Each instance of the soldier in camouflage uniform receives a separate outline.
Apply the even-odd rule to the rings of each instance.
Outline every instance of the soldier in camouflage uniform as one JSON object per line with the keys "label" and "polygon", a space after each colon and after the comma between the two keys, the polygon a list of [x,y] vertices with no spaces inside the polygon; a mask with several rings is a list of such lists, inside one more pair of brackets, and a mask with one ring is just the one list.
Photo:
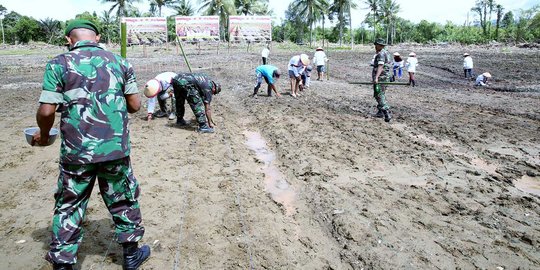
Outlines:
{"label": "soldier in camouflage uniform", "polygon": [[207,74],[201,73],[179,73],[172,81],[176,102],[177,120],[177,125],[187,125],[183,118],[184,109],[179,106],[184,106],[185,101],[187,101],[196,117],[199,126],[198,131],[202,133],[214,133],[214,124],[212,118],[211,107],[212,95],[218,94],[221,90],[221,86],[209,78]]}
{"label": "soldier in camouflage uniform", "polygon": [[376,115],[378,117],[384,117],[385,121],[388,122],[390,121],[392,117],[385,97],[386,85],[382,84],[379,84],[379,82],[390,82],[390,68],[392,64],[392,60],[391,56],[385,48],[386,45],[383,39],[377,39],[374,43],[376,51],[372,64],[373,68],[372,72],[372,76],[374,92],[374,97],[377,102],[377,107],[378,111]]}
{"label": "soldier in camouflage uniform", "polygon": [[52,225],[52,241],[46,259],[52,263],[54,269],[72,269],[77,260],[77,252],[82,239],[82,223],[88,203],[96,178],[104,201],[112,216],[115,227],[117,241],[123,245],[124,257],[124,269],[136,269],[150,256],[150,248],[146,245],[139,248],[137,242],[143,237],[144,231],[138,199],[140,192],[138,183],[133,173],[130,161],[130,142],[128,126],[128,113],[137,112],[140,108],[140,99],[133,69],[130,63],[119,56],[98,47],[99,31],[92,22],[84,20],[74,20],[67,26],[65,34],[70,46],[70,52],[59,55],[47,63],[43,83],[43,90],[39,100],[40,104],[36,117],[40,130],[34,135],[33,144],[47,146],[49,131],[54,123],[55,111],[61,112],[60,126],[61,134],[60,159],[60,173],[57,184],[58,188],[54,196],[56,200]]}

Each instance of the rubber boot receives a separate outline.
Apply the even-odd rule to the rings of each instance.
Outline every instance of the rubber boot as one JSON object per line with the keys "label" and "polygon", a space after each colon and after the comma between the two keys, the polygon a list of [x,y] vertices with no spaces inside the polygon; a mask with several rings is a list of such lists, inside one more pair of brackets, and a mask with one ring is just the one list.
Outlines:
{"label": "rubber boot", "polygon": [[123,270],[137,270],[149,257],[151,252],[149,245],[144,245],[139,248],[137,242],[133,243],[124,243],[123,246],[123,258],[124,256]]}
{"label": "rubber boot", "polygon": [[388,110],[382,110],[384,115],[384,121],[386,122],[390,122],[391,118],[392,120],[391,112]]}
{"label": "rubber boot", "polygon": [[74,270],[73,265],[71,264],[53,264],[53,270]]}
{"label": "rubber boot", "polygon": [[375,115],[376,118],[383,118],[384,116],[384,114],[382,110],[380,108],[377,113]]}

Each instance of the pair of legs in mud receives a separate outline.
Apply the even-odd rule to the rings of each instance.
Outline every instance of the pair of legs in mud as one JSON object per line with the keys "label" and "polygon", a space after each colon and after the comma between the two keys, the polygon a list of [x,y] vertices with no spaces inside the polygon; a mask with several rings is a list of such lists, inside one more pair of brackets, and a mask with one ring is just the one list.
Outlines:
{"label": "pair of legs in mud", "polygon": [[176,112],[176,124],[181,126],[185,126],[189,124],[183,119],[185,113],[185,109],[184,105],[187,100],[195,116],[199,126],[199,131],[205,133],[212,133],[214,130],[208,126],[204,103],[202,98],[195,87],[189,86],[184,86],[177,84],[175,80],[173,80],[173,84],[174,94],[176,100],[175,104]]}
{"label": "pair of legs in mud", "polygon": [[288,74],[290,79],[291,93],[292,96],[295,97],[300,96],[300,95],[299,91],[303,91],[303,87],[301,77],[300,75],[296,76],[295,75],[294,71],[289,70]]}
{"label": "pair of legs in mud", "polygon": [[379,84],[375,84],[373,85],[374,91],[374,98],[376,99],[377,103],[377,108],[378,110],[376,115],[375,116],[379,118],[383,118],[384,117],[385,122],[389,122],[392,118],[389,105],[387,104],[385,94],[386,89],[386,85]]}
{"label": "pair of legs in mud", "polygon": [[409,76],[409,86],[410,84],[413,88],[414,87],[416,86],[415,77],[414,75],[416,74],[413,72],[408,72]]}
{"label": "pair of legs in mud", "polygon": [[270,98],[272,96],[272,92],[271,85],[268,81],[269,80],[265,77],[259,72],[257,72],[256,82],[256,86],[254,87],[254,91],[252,95],[252,97],[257,97],[258,90],[259,90],[262,83],[263,78],[264,80],[267,84],[267,94]]}

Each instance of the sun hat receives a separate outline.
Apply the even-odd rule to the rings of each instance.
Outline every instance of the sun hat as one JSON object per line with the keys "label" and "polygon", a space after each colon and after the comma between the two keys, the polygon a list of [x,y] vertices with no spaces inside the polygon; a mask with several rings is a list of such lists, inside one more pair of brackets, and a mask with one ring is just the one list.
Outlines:
{"label": "sun hat", "polygon": [[483,76],[487,78],[491,78],[492,77],[490,73],[486,72],[482,74]]}
{"label": "sun hat", "polygon": [[154,97],[160,92],[161,88],[161,83],[156,79],[151,79],[146,83],[144,91],[144,95],[148,98],[152,98]]}
{"label": "sun hat", "polygon": [[310,64],[309,56],[305,54],[301,54],[300,57],[302,64],[306,66]]}
{"label": "sun hat", "polygon": [[464,53],[463,55],[464,57],[469,56],[471,55],[468,53]]}
{"label": "sun hat", "polygon": [[321,48],[320,46],[316,48],[316,51],[324,51],[322,47]]}
{"label": "sun hat", "polygon": [[378,38],[378,40],[377,38],[373,44],[376,45],[380,45],[385,46],[387,45],[383,39],[382,38]]}
{"label": "sun hat", "polygon": [[88,29],[93,31],[98,35],[99,35],[99,31],[97,26],[92,22],[88,20],[78,19],[74,20],[72,20],[66,27],[65,32],[65,36],[69,36],[70,32],[75,29],[81,28]]}
{"label": "sun hat", "polygon": [[410,51],[409,56],[415,56],[417,55],[413,52],[411,52]]}
{"label": "sun hat", "polygon": [[399,52],[396,52],[392,55],[395,56],[400,56]]}

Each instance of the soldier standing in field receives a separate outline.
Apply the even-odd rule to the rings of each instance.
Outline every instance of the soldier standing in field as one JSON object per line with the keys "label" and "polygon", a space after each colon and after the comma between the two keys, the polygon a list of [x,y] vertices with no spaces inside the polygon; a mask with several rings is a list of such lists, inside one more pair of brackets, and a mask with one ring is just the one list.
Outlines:
{"label": "soldier standing in field", "polygon": [[392,58],[388,51],[385,48],[386,44],[383,39],[378,38],[374,43],[376,52],[372,64],[373,68],[372,73],[372,79],[374,91],[374,98],[376,99],[378,112],[377,111],[376,117],[384,118],[385,122],[390,122],[392,117],[390,112],[390,108],[386,101],[385,93],[386,89],[386,85],[378,83],[383,82],[390,82],[390,68],[392,64]]}
{"label": "soldier standing in field", "polygon": [[53,269],[71,270],[77,261],[77,252],[82,239],[82,224],[88,203],[94,184],[97,178],[101,195],[112,217],[115,227],[117,241],[123,246],[123,269],[135,270],[150,256],[150,248],[146,245],[139,248],[138,243],[143,236],[145,230],[141,224],[142,218],[138,200],[140,193],[139,185],[133,173],[130,158],[130,139],[128,127],[128,113],[136,113],[140,108],[140,100],[133,68],[129,62],[119,56],[104,50],[98,46],[99,38],[98,28],[91,22],[86,20],[73,20],[66,26],[65,35],[70,47],[69,52],[57,56],[47,63],[36,118],[40,131],[34,134],[33,143],[42,146],[47,145],[50,130],[54,123],[57,108],[61,115],[60,173],[55,194],[55,204],[52,225],[52,239],[46,259],[53,264]]}

